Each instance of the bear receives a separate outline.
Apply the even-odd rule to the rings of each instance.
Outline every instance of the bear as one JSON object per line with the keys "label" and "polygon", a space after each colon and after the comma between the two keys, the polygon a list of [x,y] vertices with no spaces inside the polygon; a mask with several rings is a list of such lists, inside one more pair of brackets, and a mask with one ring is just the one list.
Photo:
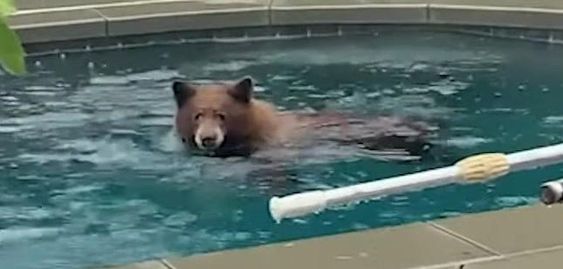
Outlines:
{"label": "bear", "polygon": [[171,84],[176,105],[175,126],[176,132],[182,142],[190,151],[209,156],[219,157],[250,156],[261,149],[280,147],[302,147],[314,142],[329,141],[344,145],[354,145],[370,151],[400,151],[412,155],[421,155],[430,148],[429,135],[435,130],[431,125],[390,116],[368,117],[359,117],[343,113],[318,112],[310,113],[291,111],[278,111],[273,104],[253,97],[254,81],[248,76],[233,82],[215,82],[197,85],[189,82],[176,80]]}

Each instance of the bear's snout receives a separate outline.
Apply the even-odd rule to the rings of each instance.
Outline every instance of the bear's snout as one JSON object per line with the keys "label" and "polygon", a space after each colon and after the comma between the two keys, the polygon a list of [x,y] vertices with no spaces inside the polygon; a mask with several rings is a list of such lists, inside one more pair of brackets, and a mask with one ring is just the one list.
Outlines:
{"label": "bear's snout", "polygon": [[221,146],[224,139],[224,135],[221,129],[217,127],[213,128],[199,128],[195,136],[195,140],[196,144],[200,149],[205,150],[211,150],[216,149]]}
{"label": "bear's snout", "polygon": [[212,135],[210,136],[204,137],[200,140],[202,140],[202,145],[207,148],[211,148],[215,146],[217,139],[218,138],[214,135]]}

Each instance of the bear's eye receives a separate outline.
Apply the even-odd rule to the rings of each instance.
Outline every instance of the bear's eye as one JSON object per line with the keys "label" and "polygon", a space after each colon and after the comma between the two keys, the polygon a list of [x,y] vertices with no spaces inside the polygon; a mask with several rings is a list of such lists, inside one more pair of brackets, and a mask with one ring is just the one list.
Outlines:
{"label": "bear's eye", "polygon": [[185,143],[186,141],[186,139],[182,137],[181,139],[182,143]]}
{"label": "bear's eye", "polygon": [[226,115],[222,113],[218,113],[218,115],[216,115],[220,118],[219,119],[223,121],[224,119],[225,121]]}
{"label": "bear's eye", "polygon": [[196,119],[194,120],[198,120],[204,115],[202,113],[197,113],[194,118]]}

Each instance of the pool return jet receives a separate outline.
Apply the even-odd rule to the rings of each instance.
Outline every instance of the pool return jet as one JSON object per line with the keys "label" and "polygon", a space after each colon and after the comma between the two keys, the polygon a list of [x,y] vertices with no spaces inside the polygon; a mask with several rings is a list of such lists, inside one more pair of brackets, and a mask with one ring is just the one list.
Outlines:
{"label": "pool return jet", "polygon": [[[509,154],[499,153],[488,153],[471,156],[459,161],[452,166],[378,180],[334,189],[312,191],[294,194],[283,197],[274,197],[270,199],[269,204],[270,214],[277,223],[286,218],[294,218],[320,212],[328,208],[348,204],[352,204],[389,195],[455,183],[467,183],[482,182],[495,179],[512,172],[532,169],[557,163],[563,162],[563,143]],[[548,204],[563,201],[563,180],[549,182],[542,185],[542,202]]]}

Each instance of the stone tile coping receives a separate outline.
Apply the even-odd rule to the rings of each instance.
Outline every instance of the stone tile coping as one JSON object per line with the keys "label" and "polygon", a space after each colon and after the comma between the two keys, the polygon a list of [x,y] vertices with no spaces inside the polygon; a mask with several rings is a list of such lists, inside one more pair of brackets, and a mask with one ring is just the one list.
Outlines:
{"label": "stone tile coping", "polygon": [[327,269],[337,268],[360,269],[368,268],[389,269],[424,269],[455,268],[484,269],[493,268],[528,269],[535,265],[541,268],[558,268],[563,252],[563,236],[560,231],[560,225],[563,221],[563,205],[548,207],[541,205],[535,205],[469,215],[423,223],[416,223],[393,227],[362,231],[266,245],[184,257],[173,257],[155,261],[148,261],[111,269],[142,269],[146,268],[165,269],[243,268],[252,269],[320,268]]}
{"label": "stone tile coping", "polygon": [[336,24],[396,24],[469,25],[495,27],[504,27],[527,28],[563,31],[563,1],[555,0],[501,0],[492,2],[485,0],[87,0],[17,0],[18,12],[11,16],[10,23],[22,36],[24,43],[28,44],[86,39],[164,33],[168,32],[246,27],[261,27],[295,25]]}
{"label": "stone tile coping", "polygon": [[506,259],[502,259],[486,262],[471,264],[465,267],[465,269],[522,269],[545,268],[561,268],[561,257],[563,257],[563,249],[554,249],[541,252],[525,255],[520,255],[511,257]]}

